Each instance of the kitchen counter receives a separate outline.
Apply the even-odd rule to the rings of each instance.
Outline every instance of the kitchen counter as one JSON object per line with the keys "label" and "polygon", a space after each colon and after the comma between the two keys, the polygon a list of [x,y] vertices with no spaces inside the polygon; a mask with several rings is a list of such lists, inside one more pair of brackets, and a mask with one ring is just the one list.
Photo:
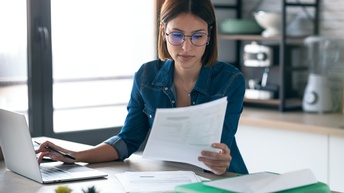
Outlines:
{"label": "kitchen counter", "polygon": [[314,113],[307,113],[302,111],[298,111],[280,112],[275,110],[269,109],[248,107],[244,107],[244,108],[239,124],[264,127],[283,129],[298,131],[326,134],[340,136],[344,137],[344,114],[339,113],[326,113],[322,114]]}
{"label": "kitchen counter", "polygon": [[307,113],[300,111],[292,111],[282,112],[271,109],[244,107],[236,135],[237,142],[241,153],[250,172],[271,171],[279,173],[283,173],[293,171],[300,169],[308,168],[312,170],[318,180],[327,183],[331,189],[340,192],[344,192],[344,182],[340,179],[344,179],[344,154],[343,150],[344,144],[344,114],[339,113],[326,113],[322,114],[314,113]]}

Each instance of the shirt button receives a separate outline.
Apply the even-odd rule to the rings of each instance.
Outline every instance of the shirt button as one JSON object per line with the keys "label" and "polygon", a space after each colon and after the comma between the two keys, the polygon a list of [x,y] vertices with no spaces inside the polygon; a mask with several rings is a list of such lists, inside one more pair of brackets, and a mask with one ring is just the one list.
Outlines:
{"label": "shirt button", "polygon": [[196,104],[193,100],[192,104]]}
{"label": "shirt button", "polygon": [[175,103],[175,101],[170,101],[173,103]]}
{"label": "shirt button", "polygon": [[168,87],[163,88],[166,90],[168,90]]}
{"label": "shirt button", "polygon": [[152,115],[149,115],[150,118],[152,118]]}

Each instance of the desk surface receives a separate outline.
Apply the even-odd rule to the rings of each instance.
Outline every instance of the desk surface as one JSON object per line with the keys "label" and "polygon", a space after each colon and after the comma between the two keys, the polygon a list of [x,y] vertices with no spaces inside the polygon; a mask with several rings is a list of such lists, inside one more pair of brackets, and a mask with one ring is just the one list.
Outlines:
{"label": "desk surface", "polygon": [[[87,189],[88,187],[95,186],[99,193],[118,193],[125,192],[120,183],[115,176],[116,174],[131,171],[175,171],[179,170],[188,171],[193,171],[200,176],[211,179],[215,179],[223,176],[217,176],[210,173],[205,173],[202,169],[192,165],[174,162],[161,161],[155,160],[143,159],[140,154],[134,154],[124,161],[118,161],[86,165],[91,168],[94,168],[107,173],[108,177],[103,179],[85,180],[44,185],[31,180],[6,169],[4,161],[0,161],[0,193],[55,193],[55,189],[60,185],[67,185],[73,190],[72,193],[82,193],[82,189]],[[68,145],[69,149],[78,150],[90,147],[87,145],[49,138],[44,137],[42,138],[34,138],[34,140],[40,141],[49,140],[59,145]],[[233,173],[227,173],[225,176],[233,176]]]}
{"label": "desk surface", "polygon": [[[5,164],[2,160],[0,163],[0,193],[55,193],[55,189],[60,185],[67,185],[73,190],[72,193],[82,193],[82,189],[86,189],[88,187],[94,186],[98,189],[100,193],[119,193],[124,192],[122,186],[114,174],[130,171],[177,171],[175,170],[194,171],[197,175],[212,179],[219,178],[219,176],[203,172],[200,168],[186,164],[179,163],[144,159],[143,160],[139,154],[133,154],[132,156],[124,161],[109,162],[96,164],[89,164],[88,167],[94,168],[109,174],[107,178],[103,179],[87,180],[72,182],[43,185],[14,173],[6,169]],[[228,176],[235,175],[230,173],[226,175]]]}
{"label": "desk surface", "polygon": [[[5,165],[5,161],[0,161],[0,193],[55,193],[55,189],[60,185],[66,185],[73,190],[72,193],[83,193],[82,190],[92,186],[95,186],[99,193],[123,193],[125,192],[122,186],[115,176],[116,174],[131,171],[176,171],[180,170],[185,171],[193,171],[198,175],[210,179],[214,179],[237,175],[233,173],[228,173],[223,176],[219,176],[209,173],[204,172],[201,168],[192,165],[174,162],[162,161],[146,159],[143,159],[140,154],[134,154],[124,161],[120,161],[101,163],[87,165],[88,167],[97,169],[104,172],[108,173],[108,177],[103,179],[86,180],[51,184],[41,184],[8,170]],[[88,146],[71,142],[65,142],[73,149],[83,149],[89,147]],[[46,138],[60,145],[66,141]],[[35,138],[35,140],[44,140],[39,138]]]}

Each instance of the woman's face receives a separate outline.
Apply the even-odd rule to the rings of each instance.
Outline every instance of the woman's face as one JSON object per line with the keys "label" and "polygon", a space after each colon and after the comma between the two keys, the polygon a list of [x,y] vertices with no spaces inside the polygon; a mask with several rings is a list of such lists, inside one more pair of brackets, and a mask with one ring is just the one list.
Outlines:
{"label": "woman's face", "polygon": [[[201,59],[205,51],[206,43],[201,46],[196,46],[191,42],[190,38],[193,34],[194,36],[193,39],[195,43],[197,39],[206,38],[208,42],[208,26],[206,22],[198,17],[188,13],[189,14],[181,14],[167,23],[165,30],[162,30],[162,32],[166,42],[168,51],[174,61],[176,66],[185,69],[199,68],[202,64]],[[180,45],[172,45],[169,40],[173,37],[171,33],[174,33],[177,32],[185,35],[185,41]],[[194,35],[195,34],[205,35],[203,37],[198,35]],[[178,38],[178,34],[173,36]],[[166,33],[171,35],[167,36]]]}

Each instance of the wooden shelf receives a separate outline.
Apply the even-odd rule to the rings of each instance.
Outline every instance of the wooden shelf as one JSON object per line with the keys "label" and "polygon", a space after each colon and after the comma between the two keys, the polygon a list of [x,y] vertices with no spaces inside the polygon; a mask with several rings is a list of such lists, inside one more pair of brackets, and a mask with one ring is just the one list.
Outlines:
{"label": "wooden shelf", "polygon": [[[282,102],[278,99],[269,99],[265,100],[255,99],[251,99],[245,98],[244,101],[245,104],[253,104],[257,106],[261,105],[262,106],[270,106],[278,108],[278,107],[281,103]],[[288,109],[293,109],[300,108],[302,105],[302,99],[298,98],[288,98],[287,100],[286,98],[285,107]]]}
{"label": "wooden shelf", "polygon": [[[278,36],[268,37],[264,37],[260,35],[250,35],[232,34],[219,34],[218,37],[219,39],[226,40],[247,40],[266,41],[280,41],[282,37]],[[302,43],[305,37],[308,37],[306,36],[291,36],[286,38],[286,42],[289,44],[295,43],[298,44]]]}
{"label": "wooden shelf", "polygon": [[280,101],[279,99],[251,99],[245,98],[244,101],[246,103],[255,103],[259,104],[272,105],[279,105]]}

